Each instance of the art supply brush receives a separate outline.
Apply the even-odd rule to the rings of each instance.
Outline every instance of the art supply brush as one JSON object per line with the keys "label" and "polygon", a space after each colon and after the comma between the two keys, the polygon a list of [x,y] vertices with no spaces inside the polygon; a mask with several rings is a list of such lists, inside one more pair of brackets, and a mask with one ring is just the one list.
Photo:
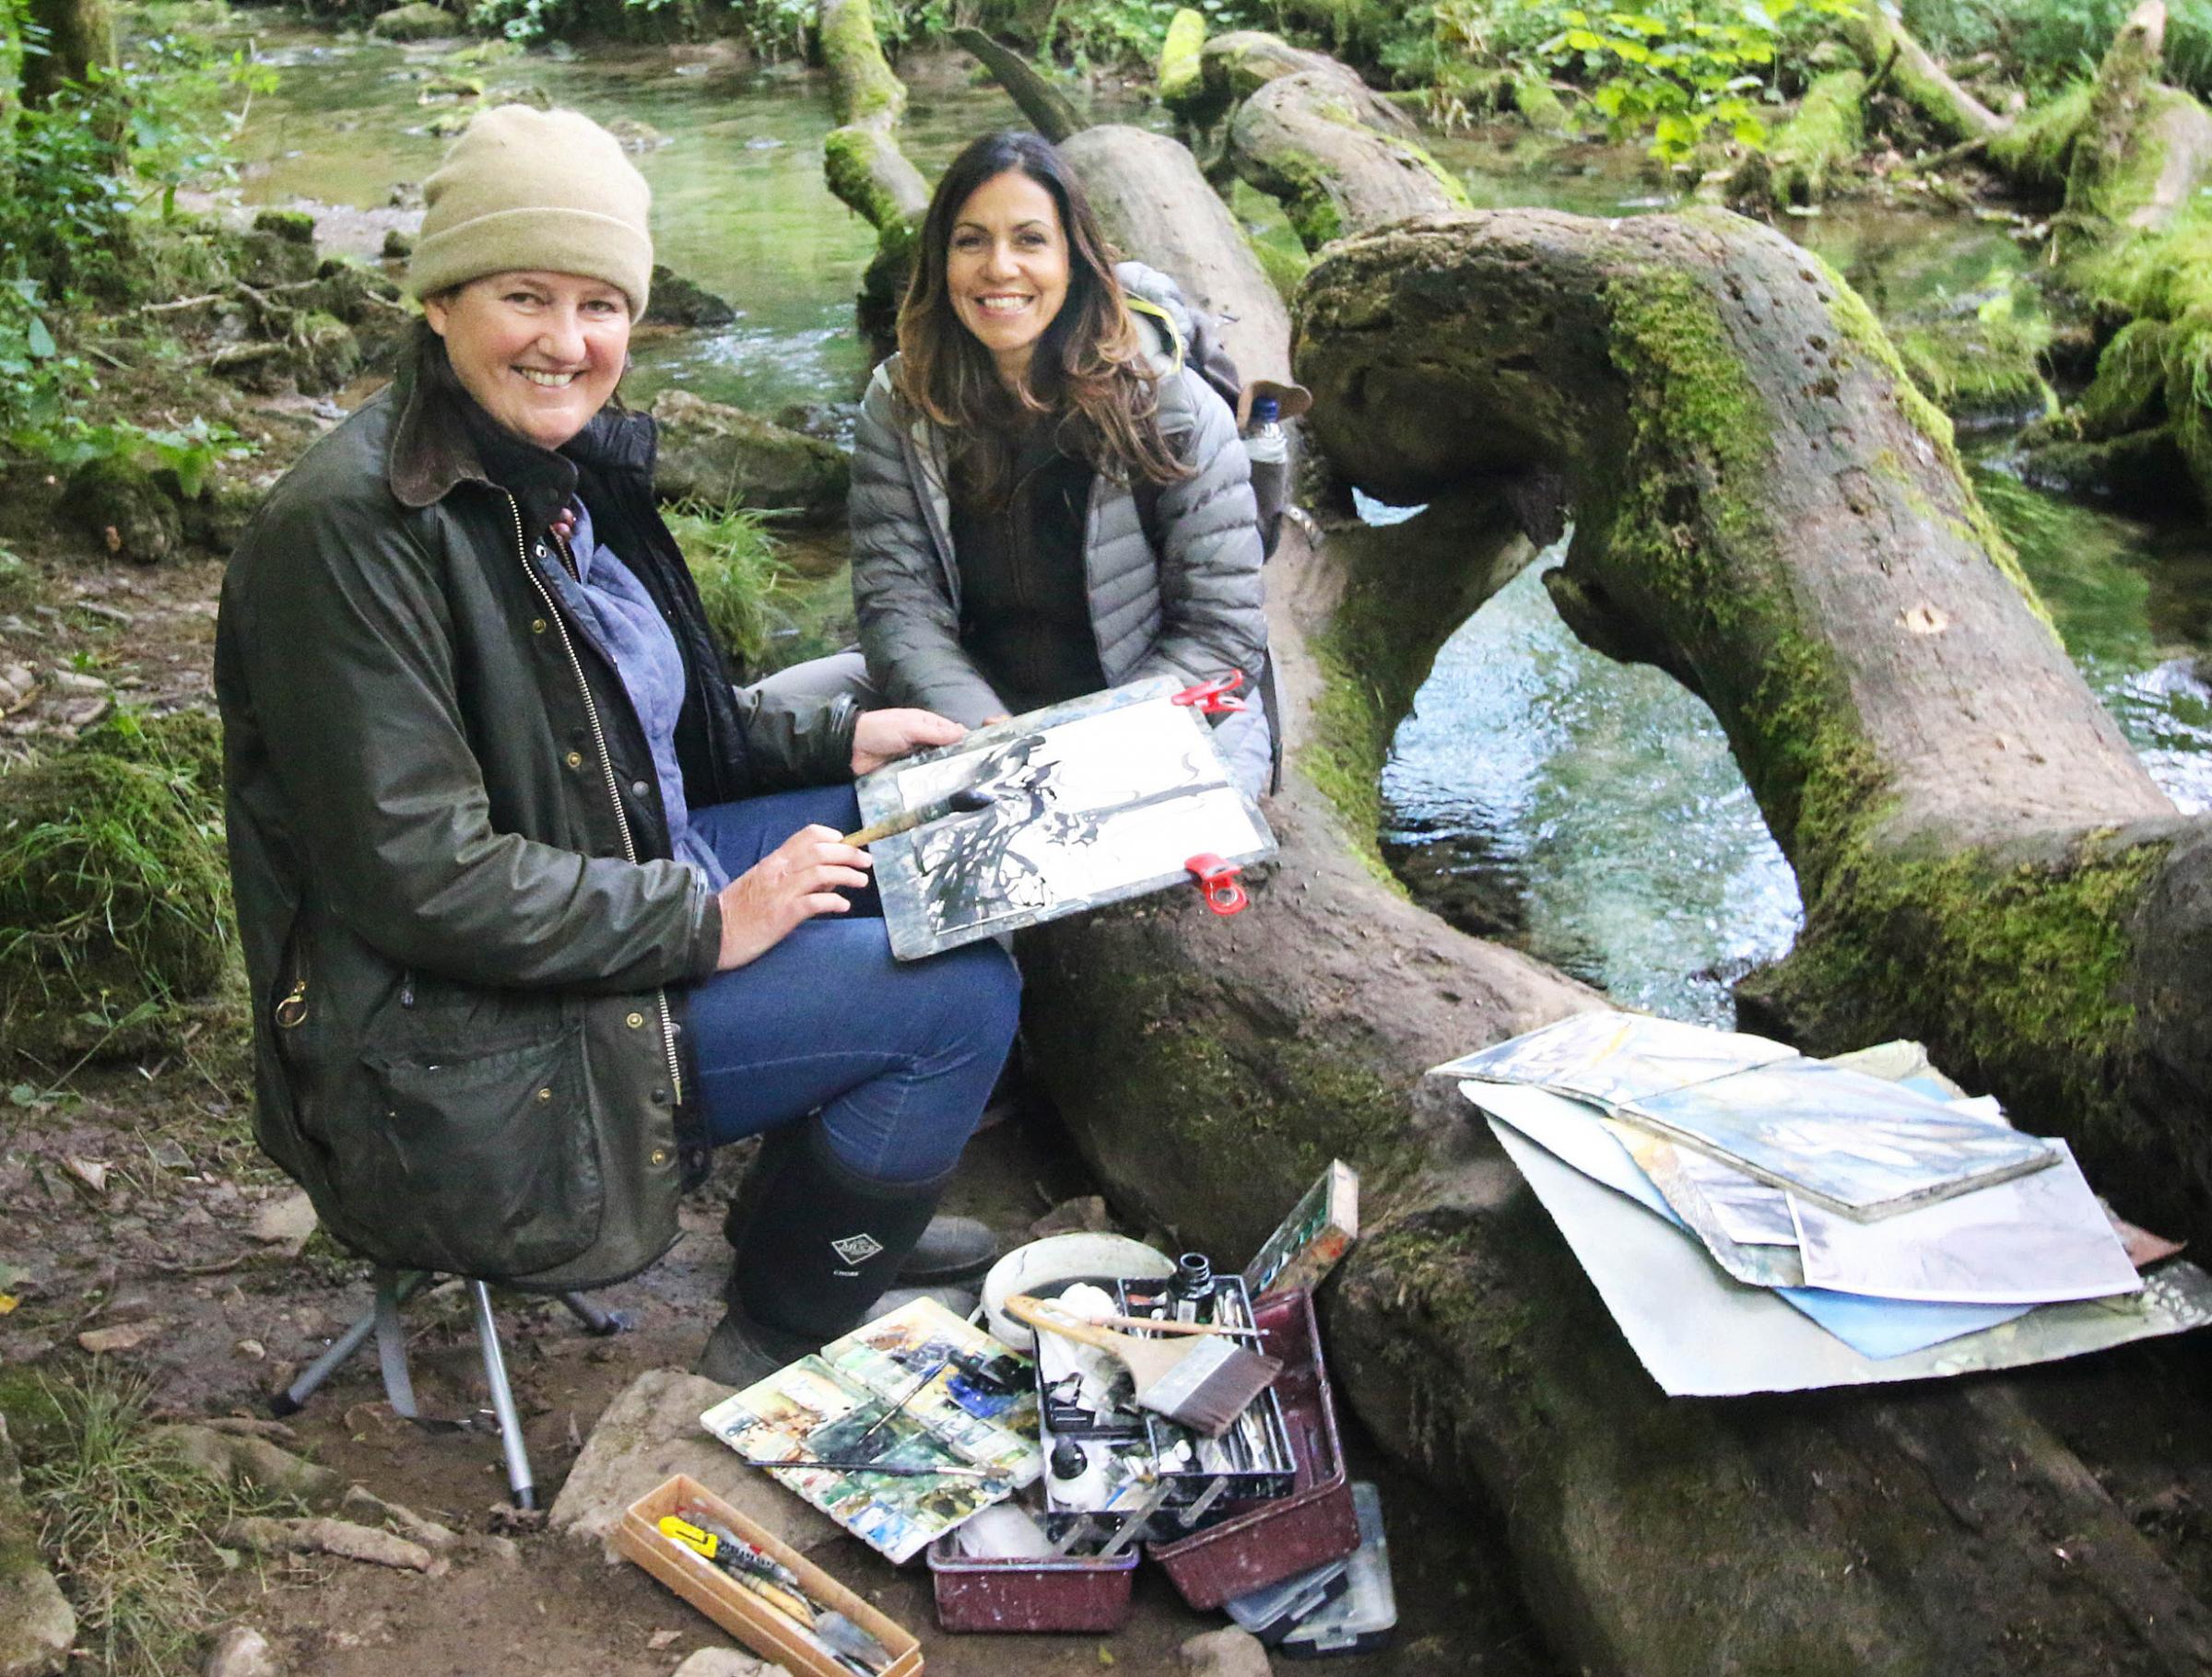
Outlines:
{"label": "art supply brush", "polygon": [[774,1460],[742,1459],[747,1464],[766,1470],[789,1469],[815,1469],[849,1472],[870,1473],[896,1477],[958,1477],[994,1481],[1008,1478],[1008,1471],[1001,1468],[900,1464],[854,1460],[793,1457]]}
{"label": "art supply brush", "polygon": [[1167,1318],[1110,1315],[1094,1319],[1102,1325],[1142,1330],[1168,1334],[1248,1338],[1256,1339],[1264,1337],[1256,1328],[1247,1328],[1215,1322],[1186,1321]]}
{"label": "art supply brush", "polygon": [[939,800],[888,816],[842,836],[841,842],[860,848],[955,815],[978,813],[1006,797],[1035,792],[1051,773],[1052,764],[1029,764],[1029,753],[1043,742],[1042,734],[1026,735],[992,753],[974,781]]}
{"label": "art supply brush", "polygon": [[854,1439],[849,1448],[856,1452],[858,1448],[903,1411],[912,1399],[951,1366],[951,1359],[947,1357],[930,1367],[912,1384],[900,1399]]}
{"label": "art supply brush", "polygon": [[1192,1337],[1178,1343],[1144,1338],[1098,1326],[1050,1302],[1018,1294],[1006,1300],[1006,1312],[1031,1326],[1108,1351],[1127,1366],[1135,1382],[1134,1401],[1208,1437],[1218,1437],[1282,1370],[1281,1361],[1212,1337]]}
{"label": "art supply brush", "polygon": [[662,1517],[658,1529],[673,1542],[717,1566],[790,1621],[836,1659],[870,1676],[888,1668],[891,1656],[879,1639],[842,1613],[820,1606],[807,1595],[797,1574],[761,1549],[700,1513],[687,1509],[689,1519],[675,1515]]}

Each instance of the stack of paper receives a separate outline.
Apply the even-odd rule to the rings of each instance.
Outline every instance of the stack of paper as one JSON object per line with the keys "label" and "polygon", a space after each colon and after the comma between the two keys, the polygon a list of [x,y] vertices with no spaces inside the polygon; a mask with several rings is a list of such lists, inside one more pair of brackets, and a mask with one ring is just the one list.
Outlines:
{"label": "stack of paper", "polygon": [[2212,1282],[2192,1265],[2170,1264],[2147,1284],[2064,1143],[2014,1132],[1993,1100],[1965,1100],[1918,1056],[1884,1051],[1878,1076],[1868,1054],[1813,1061],[1775,1042],[1630,1014],[1587,1014],[1447,1063],[1554,1217],[1646,1366],[1668,1392],[1715,1394],[1916,1378],[2046,1360],[2212,1321]]}

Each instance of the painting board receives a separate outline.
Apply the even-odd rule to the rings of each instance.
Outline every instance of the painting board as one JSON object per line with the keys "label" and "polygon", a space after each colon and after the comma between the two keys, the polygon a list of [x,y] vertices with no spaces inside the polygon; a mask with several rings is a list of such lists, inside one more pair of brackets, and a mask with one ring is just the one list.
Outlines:
{"label": "painting board", "polygon": [[871,847],[894,956],[907,960],[1193,880],[1184,862],[1209,851],[1236,865],[1272,858],[1276,842],[1253,800],[1231,782],[1205,720],[1191,707],[1173,704],[1178,684],[1159,678],[1066,702],[972,732],[959,744],[900,760],[861,779],[857,788],[863,819],[871,824],[918,809],[940,811],[955,793],[984,787],[996,791],[979,809],[947,811]]}

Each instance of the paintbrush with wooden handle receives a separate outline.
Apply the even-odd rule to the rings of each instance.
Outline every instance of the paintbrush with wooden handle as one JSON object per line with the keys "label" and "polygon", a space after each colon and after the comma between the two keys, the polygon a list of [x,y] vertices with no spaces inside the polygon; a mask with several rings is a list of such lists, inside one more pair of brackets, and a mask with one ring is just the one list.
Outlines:
{"label": "paintbrush with wooden handle", "polygon": [[1282,1362],[1211,1336],[1193,1336],[1178,1343],[1118,1332],[1072,1314],[1065,1306],[1026,1295],[1014,1295],[1005,1302],[1005,1312],[1025,1323],[1110,1352],[1128,1367],[1135,1382],[1134,1401],[1208,1437],[1219,1437],[1283,1369]]}

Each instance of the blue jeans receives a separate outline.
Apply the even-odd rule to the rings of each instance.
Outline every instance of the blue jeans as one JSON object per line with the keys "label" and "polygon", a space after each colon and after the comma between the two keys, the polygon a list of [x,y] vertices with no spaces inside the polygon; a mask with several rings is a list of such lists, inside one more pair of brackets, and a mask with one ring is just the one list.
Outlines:
{"label": "blue jeans", "polygon": [[[757,960],[703,980],[688,992],[688,1029],[711,1138],[719,1145],[790,1123],[820,1108],[828,1143],[839,1159],[863,1177],[888,1183],[920,1182],[941,1175],[956,1163],[1006,1058],[1018,1020],[1019,980],[1010,956],[988,940],[911,964],[894,960],[873,885],[855,897],[852,914],[809,919]],[[776,794],[693,810],[690,823],[735,878],[811,822],[849,831],[860,825],[854,793],[845,786]]]}

